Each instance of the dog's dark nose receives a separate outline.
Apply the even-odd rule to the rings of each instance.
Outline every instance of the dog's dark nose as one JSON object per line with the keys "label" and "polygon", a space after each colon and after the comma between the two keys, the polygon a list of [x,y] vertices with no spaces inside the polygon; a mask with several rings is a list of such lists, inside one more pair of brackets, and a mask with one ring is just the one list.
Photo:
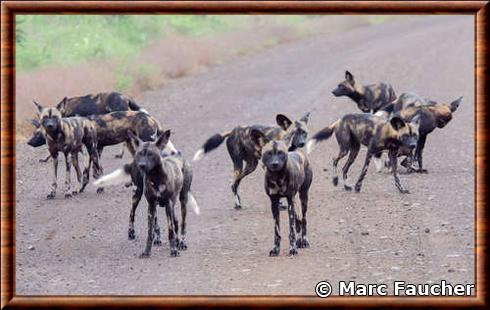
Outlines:
{"label": "dog's dark nose", "polygon": [[53,129],[54,125],[50,123],[49,122],[46,126],[47,129]]}
{"label": "dog's dark nose", "polygon": [[304,142],[300,142],[299,144],[298,142],[298,147],[300,148],[304,147],[305,143]]}
{"label": "dog's dark nose", "polygon": [[146,163],[138,163],[138,167],[142,170],[145,170],[147,166],[146,167]]}

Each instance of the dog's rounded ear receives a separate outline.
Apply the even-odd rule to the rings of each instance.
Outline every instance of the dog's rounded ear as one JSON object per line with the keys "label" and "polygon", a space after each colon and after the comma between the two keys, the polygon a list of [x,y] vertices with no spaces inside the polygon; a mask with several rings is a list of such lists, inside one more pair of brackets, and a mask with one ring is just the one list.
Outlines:
{"label": "dog's rounded ear", "polygon": [[136,147],[139,147],[140,143],[142,142],[136,134],[130,129],[128,129],[127,132],[128,137],[129,137]]}
{"label": "dog's rounded ear", "polygon": [[278,114],[276,117],[276,122],[280,128],[281,127],[283,130],[287,130],[292,123],[292,122],[289,118],[282,114]]}
{"label": "dog's rounded ear", "polygon": [[406,125],[404,121],[400,117],[396,116],[395,116],[391,118],[390,123],[393,128],[398,131]]}
{"label": "dog's rounded ear", "polygon": [[451,112],[455,112],[458,108],[461,102],[463,97],[462,96],[460,97],[456,100],[450,103],[450,108]]}
{"label": "dog's rounded ear", "polygon": [[39,113],[41,113],[43,109],[43,107],[38,103],[34,100],[33,101],[33,102],[37,109]]}
{"label": "dog's rounded ear", "polygon": [[267,143],[267,139],[265,135],[262,131],[256,129],[252,129],[251,133],[251,138],[255,145],[261,148]]}
{"label": "dog's rounded ear", "polygon": [[354,78],[354,77],[347,69],[345,72],[345,79],[352,84],[354,84],[355,83]]}
{"label": "dog's rounded ear", "polygon": [[57,104],[56,108],[62,112],[65,112],[66,108],[67,100],[68,99],[66,96]]}
{"label": "dog's rounded ear", "polygon": [[31,120],[31,124],[36,128],[39,128],[41,125],[38,119],[36,118]]}
{"label": "dog's rounded ear", "polygon": [[308,123],[310,115],[310,112],[308,112],[300,118],[300,122],[301,121],[305,123]]}
{"label": "dog's rounded ear", "polygon": [[171,130],[170,129],[163,132],[159,133],[158,137],[156,141],[156,146],[161,150],[163,150],[167,144],[169,140],[171,134]]}

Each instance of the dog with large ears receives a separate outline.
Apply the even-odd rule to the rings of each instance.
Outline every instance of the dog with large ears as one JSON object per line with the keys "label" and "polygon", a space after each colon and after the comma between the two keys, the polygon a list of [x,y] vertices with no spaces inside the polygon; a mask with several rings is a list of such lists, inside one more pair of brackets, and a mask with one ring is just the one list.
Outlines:
{"label": "dog with large ears", "polygon": [[349,169],[357,157],[361,145],[367,146],[367,153],[363,168],[355,186],[355,192],[361,191],[362,182],[366,174],[371,159],[374,155],[379,154],[385,150],[388,150],[395,185],[401,193],[409,193],[400,183],[397,173],[397,156],[400,148],[404,148],[413,149],[417,146],[420,118],[414,118],[410,123],[405,121],[399,117],[393,117],[389,120],[370,114],[362,114],[348,114],[316,133],[307,145],[307,153],[311,152],[315,144],[321,141],[329,139],[334,132],[340,149],[338,155],[333,161],[334,172],[333,183],[336,187],[338,183],[337,166],[339,161],[348,154],[349,156],[343,168],[343,177],[344,189],[348,191],[353,189],[346,184],[347,176]]}
{"label": "dog with large ears", "polygon": [[[262,131],[252,129],[251,135],[253,142],[262,149],[262,155],[261,159],[265,169],[265,190],[271,201],[271,208],[275,224],[274,233],[274,245],[269,254],[271,257],[279,255],[281,235],[280,237],[279,203],[281,198],[287,198],[288,205],[289,229],[289,237],[290,245],[288,255],[292,256],[297,254],[297,248],[306,248],[310,246],[306,236],[307,232],[307,227],[306,216],[308,204],[308,193],[313,177],[313,173],[308,160],[304,154],[298,150],[294,151],[289,151],[287,140],[269,140]],[[298,193],[301,203],[301,208],[302,218],[299,220],[299,214],[296,210],[295,198]],[[296,238],[296,233],[300,234]]]}
{"label": "dog with large ears", "polygon": [[242,209],[241,199],[238,190],[239,186],[243,178],[255,171],[261,157],[261,147],[252,140],[251,133],[254,129],[263,132],[267,139],[272,140],[284,139],[287,142],[289,150],[293,151],[304,146],[306,142],[308,133],[308,124],[310,113],[307,113],[297,121],[293,122],[286,116],[280,113],[276,117],[276,122],[278,126],[263,126],[259,125],[235,127],[232,131],[216,134],[208,139],[200,149],[195,154],[193,160],[195,161],[199,160],[207,153],[217,148],[226,140],[227,149],[233,163],[234,171],[234,179],[231,187],[235,200],[235,209]]}
{"label": "dog with large ears", "polygon": [[[34,101],[39,114],[39,118],[43,133],[47,143],[49,152],[53,160],[54,179],[52,185],[52,189],[46,198],[51,199],[55,198],[57,186],[58,164],[58,155],[60,152],[64,154],[66,163],[65,192],[65,199],[70,197],[78,192],[82,192],[88,182],[90,166],[93,162],[94,166],[95,179],[103,173],[99,163],[99,156],[97,150],[97,133],[94,123],[88,119],[83,117],[73,117],[63,118],[58,109],[53,107],[49,108],[45,108]],[[82,175],[78,159],[78,153],[82,151],[83,145],[87,149],[90,159],[89,166],[85,168]],[[71,179],[70,175],[71,163],[75,169],[77,178],[81,188],[77,191],[71,191]]]}
{"label": "dog with large ears", "polygon": [[364,86],[359,84],[359,82],[355,80],[354,75],[347,70],[345,73],[345,80],[339,84],[332,92],[333,95],[337,97],[346,96],[353,100],[357,105],[360,110],[366,113],[375,113],[395,100],[396,96],[394,89],[390,84],[384,82],[380,82],[373,84]]}
{"label": "dog with large ears", "polygon": [[[157,222],[156,209],[157,204],[165,208],[167,218],[171,256],[179,256],[179,250],[186,250],[186,220],[187,206],[191,206],[198,215],[199,208],[191,192],[192,172],[190,166],[178,151],[167,153],[163,151],[169,141],[170,135],[170,130],[159,132],[155,142],[142,140],[131,131],[128,133],[136,149],[133,162],[99,179],[94,185],[99,186],[116,185],[130,181],[137,186],[136,190],[133,194],[133,202],[130,217],[129,239],[134,239],[134,214],[143,193],[148,203],[148,235],[145,249],[140,257],[150,257],[152,245],[161,245],[160,234],[160,229]],[[175,205],[178,198],[180,202],[182,220],[180,234],[178,222],[175,212]]]}

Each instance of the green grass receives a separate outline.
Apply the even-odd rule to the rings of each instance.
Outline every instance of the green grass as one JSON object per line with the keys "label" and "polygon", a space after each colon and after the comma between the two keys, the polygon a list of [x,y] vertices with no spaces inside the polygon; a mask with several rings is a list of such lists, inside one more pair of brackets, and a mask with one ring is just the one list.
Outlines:
{"label": "green grass", "polygon": [[[234,16],[212,15],[17,15],[16,20],[16,66],[22,72],[28,71],[48,65],[69,65],[81,63],[89,60],[106,59],[124,59],[134,57],[143,48],[156,38],[164,36],[169,33],[177,33],[189,36],[203,36],[245,27],[257,21],[257,16],[238,15]],[[298,23],[306,17],[301,16],[276,16],[271,18],[282,23]]]}

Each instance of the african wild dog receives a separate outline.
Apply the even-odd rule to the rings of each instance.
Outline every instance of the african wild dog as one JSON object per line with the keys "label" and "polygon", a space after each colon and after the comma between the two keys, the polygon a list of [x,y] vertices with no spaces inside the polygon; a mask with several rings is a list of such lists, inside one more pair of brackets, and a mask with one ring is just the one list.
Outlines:
{"label": "african wild dog", "polygon": [[436,103],[434,102],[428,105],[413,106],[403,109],[395,114],[406,122],[410,122],[416,118],[420,118],[419,137],[415,151],[414,158],[418,162],[418,167],[416,170],[412,168],[409,172],[415,171],[421,173],[427,173],[428,171],[423,168],[423,151],[426,141],[428,135],[437,128],[443,128],[451,121],[453,113],[457,110],[462,100],[462,96],[448,104]]}
{"label": "african wild dog", "polygon": [[[186,250],[186,222],[187,206],[191,207],[199,215],[199,208],[191,192],[192,173],[191,168],[179,152],[172,152],[168,153],[162,152],[169,140],[170,130],[158,134],[156,142],[145,142],[130,132],[130,134],[137,149],[133,162],[94,182],[96,186],[114,185],[131,181],[137,186],[133,194],[132,205],[128,234],[129,239],[135,239],[134,224],[134,215],[144,190],[145,196],[148,202],[148,235],[146,247],[140,257],[150,257],[152,245],[161,245],[160,236],[160,229],[157,223],[156,208],[157,203],[166,210],[169,233],[169,240],[171,251],[171,256],[179,256],[179,250]],[[178,197],[181,205],[181,215],[182,219],[180,237],[177,217],[175,215],[175,204]]]}
{"label": "african wild dog", "polygon": [[345,71],[345,81],[341,82],[332,92],[335,97],[346,96],[353,100],[357,105],[360,110],[366,113],[374,113],[381,109],[395,100],[396,96],[393,88],[390,84],[382,82],[377,82],[379,83],[364,86],[355,81],[354,77],[349,71]]}
{"label": "african wild dog", "polygon": [[[34,102],[38,110],[40,118],[40,122],[46,138],[49,151],[53,159],[54,179],[51,192],[47,196],[48,199],[52,199],[56,196],[57,183],[58,161],[58,153],[62,152],[65,157],[66,166],[65,189],[65,198],[69,198],[78,192],[71,190],[70,163],[72,163],[76,171],[77,179],[80,184],[79,192],[82,192],[88,181],[90,166],[93,161],[94,167],[94,177],[97,178],[102,172],[99,162],[99,157],[97,151],[97,134],[94,123],[86,118],[82,117],[75,117],[63,118],[60,112],[55,108],[44,108],[36,102]],[[78,153],[82,151],[84,145],[87,149],[88,153],[90,157],[89,166],[81,172],[78,159]]]}
{"label": "african wild dog", "polygon": [[[264,133],[268,140],[278,139],[282,139],[286,140],[290,151],[303,147],[306,142],[308,131],[307,125],[310,113],[306,113],[299,121],[292,122],[289,118],[281,114],[276,115],[276,122],[279,127],[258,125],[248,126],[240,126],[236,127],[231,131],[215,135],[209,138],[199,150],[195,154],[193,160],[196,161],[200,159],[207,153],[217,148],[226,140],[227,149],[233,163],[234,169],[234,179],[231,187],[235,200],[235,209],[242,209],[240,197],[238,191],[239,184],[243,178],[255,171],[261,157],[261,147],[252,140],[251,134],[252,130],[258,130]],[[245,162],[245,170],[243,167],[243,162]]]}
{"label": "african wild dog", "polygon": [[397,173],[397,153],[400,147],[406,147],[412,149],[416,147],[418,138],[418,134],[419,118],[414,118],[411,123],[407,123],[399,117],[393,117],[389,121],[377,116],[370,114],[348,114],[316,133],[307,145],[307,152],[310,153],[314,145],[318,142],[328,139],[334,132],[340,148],[339,155],[333,160],[334,172],[333,183],[336,187],[338,183],[337,169],[338,161],[348,154],[350,154],[343,168],[343,181],[345,190],[350,191],[352,188],[346,184],[347,175],[350,167],[357,157],[361,144],[368,147],[366,157],[362,171],[355,185],[355,191],[359,192],[361,188],[363,180],[366,174],[372,156],[380,153],[384,150],[388,150],[391,164],[392,162],[392,172],[396,186],[401,193],[408,193],[409,191],[403,188],[400,183]]}
{"label": "african wild dog", "polygon": [[[416,116],[420,117],[419,137],[414,156],[411,149],[401,148],[398,155],[407,157],[402,161],[402,165],[407,168],[408,173],[414,172],[427,173],[427,170],[422,168],[422,154],[428,134],[432,132],[435,128],[444,128],[452,118],[452,114],[457,110],[462,100],[462,96],[448,104],[442,104],[430,99],[424,99],[413,93],[403,93],[394,103],[383,111],[377,111],[383,113],[383,117],[388,117],[392,115],[400,116],[405,121],[410,121]],[[418,169],[412,168],[412,162],[415,158],[418,163]],[[382,166],[378,158],[377,167],[379,171]]]}
{"label": "african wild dog", "polygon": [[[109,92],[107,93],[101,93],[69,98],[65,97],[55,106],[61,113],[62,117],[83,116],[99,115],[117,111],[126,111],[130,110],[148,113],[143,109],[130,98],[119,93],[115,92]],[[42,131],[35,130],[28,144],[34,147],[40,146],[46,143]],[[125,148],[123,147],[120,154],[116,155],[116,158],[122,158]],[[45,162],[51,157],[49,157],[40,161]],[[40,127],[33,123],[36,128]]]}
{"label": "african wild dog", "polygon": [[[308,160],[304,154],[298,150],[294,151],[289,151],[288,142],[284,140],[271,140],[260,130],[253,129],[251,132],[252,141],[262,149],[262,161],[266,169],[265,176],[265,190],[271,201],[271,208],[275,225],[274,230],[274,245],[269,254],[271,256],[278,256],[280,249],[280,231],[279,204],[280,198],[287,197],[288,205],[289,229],[289,239],[290,245],[288,255],[292,256],[297,254],[297,248],[306,248],[310,246],[306,236],[307,230],[307,224],[306,217],[308,201],[308,192],[312,181],[313,173]],[[301,201],[302,219],[298,219],[298,215],[296,209],[295,197],[298,193]],[[296,233],[301,234],[296,241]]]}

